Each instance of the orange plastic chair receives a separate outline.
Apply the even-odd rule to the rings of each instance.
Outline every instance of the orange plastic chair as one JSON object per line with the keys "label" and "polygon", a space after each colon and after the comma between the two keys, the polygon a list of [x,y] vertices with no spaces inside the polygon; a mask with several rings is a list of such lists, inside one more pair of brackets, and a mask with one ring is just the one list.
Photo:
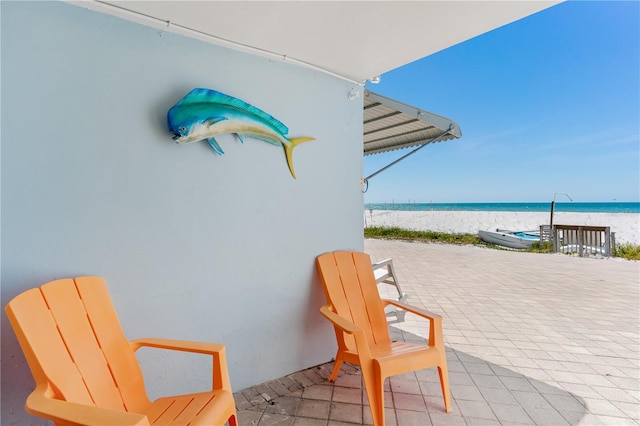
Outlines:
{"label": "orange plastic chair", "polygon": [[[223,425],[227,422],[232,426],[237,426],[237,417],[227,369],[225,347],[219,344],[157,339],[126,340],[103,279],[98,277],[82,277],[74,279],[57,280],[29,290],[15,297],[5,308],[36,382],[36,388],[27,398],[25,409],[31,414],[51,420],[57,425]],[[144,346],[211,355],[213,360],[213,382],[212,391],[157,399],[154,403],[149,400],[144,387],[143,376],[133,351]]]}
{"label": "orange plastic chair", "polygon": [[[384,395],[383,390],[384,380],[388,377],[437,365],[444,401],[445,412],[451,412],[447,365],[442,332],[442,320],[440,316],[398,301],[381,299],[377,290],[376,281],[369,256],[362,252],[343,252],[325,253],[317,258],[317,266],[323,282],[327,304],[321,308],[321,314],[334,325],[338,346],[334,368],[329,380],[335,381],[343,362],[360,365],[370,405],[374,425],[384,425]],[[389,304],[430,320],[428,345],[391,341],[384,308]]]}

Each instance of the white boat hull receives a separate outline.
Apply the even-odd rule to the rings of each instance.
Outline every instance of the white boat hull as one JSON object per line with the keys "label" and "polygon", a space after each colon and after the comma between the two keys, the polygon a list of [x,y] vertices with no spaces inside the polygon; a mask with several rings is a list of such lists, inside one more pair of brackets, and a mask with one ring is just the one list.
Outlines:
{"label": "white boat hull", "polygon": [[498,231],[479,231],[479,238],[485,242],[515,249],[530,249],[534,242],[539,241],[539,237],[537,238],[527,235],[517,235],[518,233],[496,230]]}

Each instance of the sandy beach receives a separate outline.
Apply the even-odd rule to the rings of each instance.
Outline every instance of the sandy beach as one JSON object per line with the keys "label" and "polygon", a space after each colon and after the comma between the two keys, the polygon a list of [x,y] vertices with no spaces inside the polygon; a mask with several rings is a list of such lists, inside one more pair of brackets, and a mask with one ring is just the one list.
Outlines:
{"label": "sandy beach", "polygon": [[[549,224],[550,214],[545,212],[453,211],[401,211],[379,210],[364,210],[364,217],[365,227],[375,226],[390,227],[398,227],[415,230],[425,230],[448,233],[469,233],[474,234],[481,230],[507,229],[512,230],[537,230],[541,224]],[[578,213],[556,212],[553,219],[554,224],[592,226],[609,226],[615,234],[616,242],[620,244],[628,243],[640,244],[640,214],[628,213]]]}

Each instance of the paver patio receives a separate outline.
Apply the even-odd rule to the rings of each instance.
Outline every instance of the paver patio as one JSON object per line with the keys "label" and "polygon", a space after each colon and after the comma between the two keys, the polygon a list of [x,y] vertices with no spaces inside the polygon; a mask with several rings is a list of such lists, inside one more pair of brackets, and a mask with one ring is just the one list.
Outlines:
{"label": "paver patio", "polygon": [[[386,420],[388,425],[504,425],[519,424],[552,425],[640,425],[640,263],[613,259],[598,259],[492,250],[481,247],[366,240],[365,249],[374,261],[392,257],[403,290],[410,294],[408,303],[442,314],[454,412],[444,413],[436,369],[429,369],[390,378],[386,383]],[[328,363],[235,393],[240,425],[338,425],[371,424],[371,417],[358,368],[345,364],[336,383],[326,382],[334,363]],[[423,341],[428,335],[427,324],[408,314],[404,322],[390,324],[394,338],[409,341]]]}

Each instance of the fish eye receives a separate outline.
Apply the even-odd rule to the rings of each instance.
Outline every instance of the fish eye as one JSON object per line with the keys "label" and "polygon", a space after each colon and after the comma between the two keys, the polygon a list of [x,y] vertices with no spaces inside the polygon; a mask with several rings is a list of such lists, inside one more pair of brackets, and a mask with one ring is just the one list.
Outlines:
{"label": "fish eye", "polygon": [[186,132],[186,127],[182,126],[184,127],[181,127],[181,131],[184,132]]}

